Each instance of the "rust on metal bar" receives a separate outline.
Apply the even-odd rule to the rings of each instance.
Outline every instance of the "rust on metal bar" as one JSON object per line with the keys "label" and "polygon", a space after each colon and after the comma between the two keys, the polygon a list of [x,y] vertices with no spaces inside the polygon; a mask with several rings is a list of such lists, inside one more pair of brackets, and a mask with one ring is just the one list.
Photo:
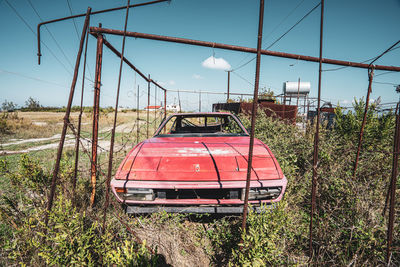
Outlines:
{"label": "rust on metal bar", "polygon": [[140,127],[139,126],[139,114],[140,116],[139,109],[139,94],[140,96],[139,88],[139,84],[137,87],[137,119],[136,117],[137,123],[136,122],[137,131],[136,144],[140,143],[139,142]]}
{"label": "rust on metal bar", "polygon": [[[161,89],[165,91],[166,89],[160,85],[156,82],[152,80],[147,78],[145,74],[144,74],[132,64],[129,60],[124,57],[123,56],[123,61],[131,68],[137,73],[147,82],[149,82],[149,81],[157,86]],[[121,57],[121,53],[105,39],[103,41],[104,45],[108,47],[115,55],[120,58]],[[97,38],[97,34],[96,33],[92,33],[90,34],[96,38]]]}
{"label": "rust on metal bar", "polygon": [[355,162],[354,165],[353,174],[353,178],[355,178],[357,171],[360,153],[362,145],[363,136],[366,122],[369,105],[369,103],[370,95],[372,91],[372,85],[374,73],[374,69],[372,65],[372,68],[368,70],[368,75],[369,81],[365,107],[363,119],[360,130],[359,136],[358,145]]}
{"label": "rust on metal bar", "polygon": [[156,109],[157,103],[157,88],[158,87],[154,86],[154,107],[155,105],[154,112],[154,132],[156,132],[157,128],[157,107]]}
{"label": "rust on metal bar", "polygon": [[227,71],[228,75],[227,80],[227,103],[230,97],[230,72],[232,71]]}
{"label": "rust on metal bar", "polygon": [[260,0],[259,19],[258,33],[257,50],[256,64],[255,79],[253,101],[251,117],[251,124],[249,145],[249,149],[248,162],[246,182],[245,195],[243,212],[242,225],[242,231],[245,231],[247,218],[249,192],[251,176],[252,169],[253,151],[254,146],[255,126],[258,98],[259,81],[260,67],[261,56],[262,36],[263,28],[264,6],[264,0]]}
{"label": "rust on metal bar", "polygon": [[167,92],[168,91],[164,90],[164,119],[166,119],[167,113],[166,107],[167,105],[167,101],[166,103],[167,99]]}
{"label": "rust on metal bar", "polygon": [[[38,63],[40,66],[41,60],[41,55],[42,57],[41,50],[41,38],[40,29],[42,25],[48,24],[65,20],[77,18],[87,16],[85,15],[87,14],[83,13],[82,14],[74,15],[56,19],[51,20],[42,22],[37,25],[37,42],[38,50],[37,54],[38,58]],[[154,4],[155,4],[168,1],[169,2],[171,0],[155,0],[157,1],[152,1],[138,4],[130,5],[129,8],[133,8],[143,6]],[[107,12],[120,10],[126,8],[126,6],[123,6],[119,7],[107,9],[91,12],[91,15],[94,15]]]}
{"label": "rust on metal bar", "polygon": [[398,163],[400,148],[400,112],[399,107],[400,103],[398,103],[396,109],[396,119],[393,149],[393,153],[392,172],[390,185],[389,189],[390,193],[390,198],[389,219],[387,235],[387,244],[386,259],[389,267],[391,255],[392,246],[393,238],[393,231],[395,215],[395,202],[396,190],[398,171]]}
{"label": "rust on metal bar", "polygon": [[97,158],[98,136],[98,131],[99,109],[100,94],[101,80],[102,60],[103,54],[103,42],[104,38],[101,34],[97,39],[96,65],[95,72],[95,81],[94,96],[93,115],[92,138],[92,147],[91,170],[91,182],[92,190],[90,200],[90,205],[93,206],[95,199],[96,188],[97,172]]}
{"label": "rust on metal bar", "polygon": [[309,238],[309,257],[311,261],[313,254],[313,226],[314,214],[316,207],[316,192],[318,173],[317,174],[318,162],[319,138],[320,116],[321,89],[322,67],[323,59],[322,61],[323,39],[323,33],[324,11],[324,0],[321,0],[321,9],[320,26],[319,59],[318,87],[317,113],[317,117],[315,134],[314,139],[313,165],[312,187],[311,190],[311,206],[310,215]]}
{"label": "rust on metal bar", "polygon": [[83,99],[84,93],[85,79],[84,79],[86,71],[87,48],[88,44],[88,35],[89,31],[87,29],[86,35],[86,39],[84,57],[82,80],[81,98],[80,103],[80,110],[78,118],[78,126],[76,138],[75,149],[74,173],[72,179],[72,195],[73,203],[76,204],[75,202],[76,196],[76,191],[77,173],[79,157],[79,148],[81,128],[81,124],[83,111]]}
{"label": "rust on metal bar", "polygon": [[[114,113],[114,118],[112,131],[111,136],[109,154],[108,170],[107,174],[106,187],[106,193],[104,206],[103,213],[103,218],[102,233],[105,234],[106,224],[107,210],[109,205],[110,185],[113,164],[113,156],[115,137],[115,132],[117,120],[118,108],[120,90],[121,80],[122,74],[123,62],[125,47],[126,36],[124,35],[123,37],[121,55],[120,60],[120,64],[118,80],[116,99]],[[126,13],[124,29],[124,32],[126,32],[129,12],[130,0],[127,0]]]}
{"label": "rust on metal bar", "polygon": [[149,115],[150,99],[150,83],[151,79],[150,78],[150,73],[148,77],[148,81],[147,98],[147,109],[146,126],[146,138],[149,138]]}
{"label": "rust on metal bar", "polygon": [[88,29],[91,10],[90,6],[87,10],[80,41],[79,49],[77,54],[75,66],[73,79],[71,85],[69,97],[64,118],[64,122],[60,140],[57,153],[56,160],[52,176],[51,186],[47,204],[45,216],[45,224],[48,225],[48,217],[51,210],[54,198],[56,188],[56,184],[58,175],[63,148],[66,134],[69,121],[70,113],[78,75],[79,71],[80,61],[83,49],[86,33]]}
{"label": "rust on metal bar", "polygon": [[[150,34],[135,32],[127,32],[126,35],[130,37],[170,42],[186,44],[207,47],[212,47],[221,49],[237,51],[251,53],[256,54],[258,49],[246,47],[205,41],[182,38]],[[318,62],[321,60],[317,57],[310,56],[295,54],[265,50],[261,50],[261,54],[271,56],[314,62]],[[370,67],[369,64],[360,63],[348,61],[322,58],[322,63],[327,64],[338,65],[342,66],[362,68],[367,69]],[[90,27],[91,33],[99,33],[117,35],[123,35],[123,31],[111,29],[107,29],[94,27]],[[375,65],[375,70],[380,70],[393,71],[400,72],[400,67],[395,66],[391,66]]]}

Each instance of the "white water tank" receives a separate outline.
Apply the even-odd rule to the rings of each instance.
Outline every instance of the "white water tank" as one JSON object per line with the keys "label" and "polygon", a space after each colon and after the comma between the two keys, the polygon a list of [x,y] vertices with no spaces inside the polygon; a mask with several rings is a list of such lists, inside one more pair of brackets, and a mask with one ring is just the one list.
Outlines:
{"label": "white water tank", "polygon": [[310,92],[311,85],[310,82],[301,82],[299,83],[298,81],[294,82],[289,82],[289,81],[283,83],[283,94],[288,95],[298,95],[296,94],[303,95],[308,95]]}

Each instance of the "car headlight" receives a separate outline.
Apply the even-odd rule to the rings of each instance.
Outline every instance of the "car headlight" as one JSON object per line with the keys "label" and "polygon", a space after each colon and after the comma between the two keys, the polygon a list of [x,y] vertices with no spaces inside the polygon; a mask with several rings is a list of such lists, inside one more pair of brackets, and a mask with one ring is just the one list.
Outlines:
{"label": "car headlight", "polygon": [[147,201],[151,201],[154,200],[154,193],[153,189],[143,188],[116,188],[116,191],[121,198],[125,200]]}
{"label": "car headlight", "polygon": [[[271,187],[269,188],[250,188],[249,191],[249,200],[255,200],[270,199],[274,199],[278,197],[280,195],[281,191],[281,187]],[[245,189],[243,189],[242,192],[242,200],[246,199],[245,198]]]}

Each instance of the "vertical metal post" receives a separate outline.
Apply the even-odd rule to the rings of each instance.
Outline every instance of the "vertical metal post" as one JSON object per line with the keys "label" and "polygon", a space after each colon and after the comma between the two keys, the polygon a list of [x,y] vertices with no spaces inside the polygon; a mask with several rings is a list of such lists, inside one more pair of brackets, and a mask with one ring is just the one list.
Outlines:
{"label": "vertical metal post", "polygon": [[140,129],[139,118],[140,114],[139,107],[139,95],[140,93],[139,88],[139,84],[137,87],[137,120],[136,118],[137,122],[136,124],[137,130],[136,144],[140,143],[139,142]]}
{"label": "vertical metal post", "polygon": [[151,80],[150,77],[150,73],[148,76],[148,88],[147,95],[148,93],[147,109],[146,127],[146,138],[149,138],[149,115],[150,99],[150,84]]}
{"label": "vertical metal post", "polygon": [[[106,193],[104,206],[103,213],[103,218],[102,233],[105,234],[106,220],[107,210],[109,205],[110,183],[111,179],[113,162],[113,156],[115,137],[115,132],[117,120],[118,108],[121,81],[123,64],[125,46],[126,36],[124,34],[123,38],[121,54],[120,63],[118,82],[117,88],[117,92],[115,105],[114,116],[113,126],[111,136],[109,154],[108,170],[107,174],[106,187]],[[126,16],[125,21],[124,29],[124,33],[126,33],[128,19],[129,11],[130,0],[127,0]]]}
{"label": "vertical metal post", "polygon": [[81,98],[80,105],[80,110],[78,118],[78,125],[76,138],[75,149],[75,154],[74,173],[72,183],[72,198],[75,205],[76,193],[77,171],[78,167],[79,157],[79,147],[80,139],[81,127],[81,123],[83,111],[83,104],[84,88],[85,84],[86,62],[87,56],[88,36],[89,32],[87,29],[86,35],[86,39],[84,57],[82,80]]}
{"label": "vertical metal post", "polygon": [[227,82],[227,103],[230,98],[230,72],[232,71],[227,71],[228,75]]}
{"label": "vertical metal post", "polygon": [[51,211],[55,193],[57,180],[63,148],[69,120],[70,113],[76,84],[79,70],[81,56],[83,48],[86,32],[88,29],[89,21],[91,10],[90,6],[87,10],[86,16],[81,36],[79,48],[76,60],[74,74],[70,89],[70,92],[65,114],[63,127],[57,153],[56,160],[53,172],[50,191],[47,204],[45,216],[45,224],[48,225],[48,220],[49,212]]}
{"label": "vertical metal post", "polygon": [[314,138],[314,143],[313,166],[312,186],[311,193],[311,202],[310,219],[309,236],[310,234],[309,243],[309,256],[311,261],[313,254],[312,237],[313,239],[313,220],[314,214],[316,207],[316,193],[317,179],[318,157],[319,136],[320,116],[320,112],[321,90],[321,85],[322,63],[322,59],[323,37],[323,32],[324,10],[324,0],[321,0],[321,7],[320,30],[320,41],[319,62],[319,66],[318,89],[317,113],[316,131]]}
{"label": "vertical metal post", "polygon": [[155,84],[154,88],[155,92],[154,93],[154,107],[155,105],[154,116],[155,116],[154,119],[154,133],[157,129],[157,107],[156,109],[157,103],[157,87]]}
{"label": "vertical metal post", "polygon": [[389,216],[389,220],[387,234],[387,248],[386,259],[389,267],[391,256],[391,252],[393,237],[393,231],[395,215],[395,198],[397,181],[398,171],[398,162],[400,150],[400,112],[399,107],[400,103],[398,103],[396,109],[396,119],[393,150],[393,154],[392,173],[390,187],[389,186],[390,194],[390,201]]}
{"label": "vertical metal post", "polygon": [[253,99],[251,123],[249,146],[248,162],[246,184],[245,195],[243,211],[242,226],[242,231],[245,231],[247,218],[248,202],[250,184],[252,167],[253,151],[254,144],[255,126],[256,115],[257,111],[259,82],[260,64],[261,57],[262,35],[263,28],[264,6],[264,0],[260,0],[259,21],[258,34],[257,51],[256,64],[255,81],[255,85]]}
{"label": "vertical metal post", "polygon": [[168,91],[164,90],[164,119],[166,118],[167,114],[167,92]]}
{"label": "vertical metal post", "polygon": [[358,145],[356,157],[354,165],[353,174],[353,178],[355,178],[357,170],[359,160],[360,152],[362,145],[363,135],[367,117],[368,112],[370,95],[372,90],[372,86],[374,71],[373,66],[371,70],[370,68],[368,71],[369,82],[367,95],[363,119],[359,135]]}
{"label": "vertical metal post", "polygon": [[90,199],[90,205],[93,206],[95,199],[96,188],[97,172],[97,158],[98,136],[98,131],[99,109],[100,94],[101,80],[102,60],[103,50],[103,37],[100,33],[97,38],[97,51],[96,58],[95,81],[94,95],[93,114],[92,137],[92,147],[91,170],[91,181],[92,191]]}
{"label": "vertical metal post", "polygon": [[199,93],[199,112],[201,112],[201,90]]}
{"label": "vertical metal post", "polygon": [[178,92],[178,96],[179,108],[179,112],[182,112],[181,103],[179,89]]}
{"label": "vertical metal post", "polygon": [[297,104],[297,109],[300,109],[298,108],[299,102],[299,98],[300,84],[300,76],[298,79],[298,87],[297,98],[297,102],[296,106]]}

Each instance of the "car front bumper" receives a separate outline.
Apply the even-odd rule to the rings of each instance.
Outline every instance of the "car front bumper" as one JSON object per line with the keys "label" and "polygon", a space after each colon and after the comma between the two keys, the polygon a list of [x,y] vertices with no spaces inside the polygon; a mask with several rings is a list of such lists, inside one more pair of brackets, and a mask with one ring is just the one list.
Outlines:
{"label": "car front bumper", "polygon": [[[205,189],[215,190],[222,189],[238,189],[243,190],[246,186],[246,181],[224,181],[220,182],[216,181],[197,182],[177,181],[147,181],[125,180],[119,180],[113,179],[111,182],[111,188],[118,201],[129,206],[148,206],[148,211],[152,210],[156,211],[161,207],[166,208],[169,206],[176,209],[182,208],[182,211],[177,212],[185,212],[185,208],[192,207],[192,210],[196,210],[196,207],[203,206],[209,206],[210,210],[205,212],[210,213],[215,213],[211,211],[217,207],[230,206],[234,206],[229,208],[244,209],[239,206],[244,204],[244,201],[240,198],[233,199],[225,198],[196,198],[182,199],[156,198],[152,200],[131,200],[123,199],[116,191],[117,188],[143,188],[157,190],[165,189],[166,190],[181,190],[194,189],[192,190]],[[273,199],[255,200],[250,200],[249,203],[258,206],[263,203],[272,203],[280,201],[285,193],[287,182],[286,176],[281,179],[271,180],[252,180],[250,183],[250,188],[271,188],[280,187],[281,189],[279,196]],[[179,207],[184,205],[190,207]]]}

